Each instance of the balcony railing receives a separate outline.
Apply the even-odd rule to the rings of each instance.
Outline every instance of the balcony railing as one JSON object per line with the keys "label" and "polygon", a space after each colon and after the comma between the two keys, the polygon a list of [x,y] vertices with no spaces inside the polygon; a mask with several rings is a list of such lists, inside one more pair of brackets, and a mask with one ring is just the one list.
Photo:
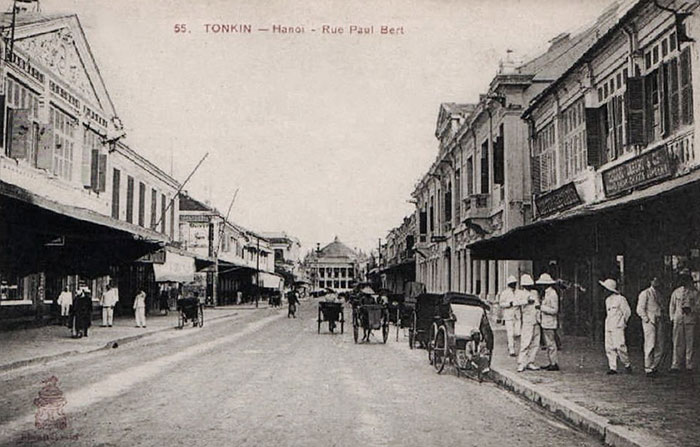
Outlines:
{"label": "balcony railing", "polygon": [[464,199],[465,211],[464,218],[472,218],[489,217],[491,206],[491,196],[488,194],[473,194]]}

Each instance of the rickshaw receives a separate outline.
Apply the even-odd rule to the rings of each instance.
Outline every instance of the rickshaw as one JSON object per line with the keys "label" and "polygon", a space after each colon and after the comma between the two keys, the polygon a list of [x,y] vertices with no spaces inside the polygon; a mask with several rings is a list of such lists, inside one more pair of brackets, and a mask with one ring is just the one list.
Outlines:
{"label": "rickshaw", "polygon": [[457,293],[445,293],[436,307],[436,313],[431,328],[432,338],[428,345],[429,359],[437,372],[442,373],[448,363],[454,366],[458,376],[463,373],[469,377],[476,378],[480,383],[490,369],[491,355],[494,343],[493,336],[486,311],[491,307],[477,296]]}
{"label": "rickshaw", "polygon": [[364,332],[363,341],[369,342],[369,336],[372,330],[382,330],[382,342],[386,344],[389,333],[389,323],[387,307],[381,304],[375,304],[372,299],[367,296],[352,301],[352,313],[353,335],[355,343],[358,343],[359,335],[359,329],[362,328]]}
{"label": "rickshaw", "polygon": [[317,321],[318,325],[318,333],[320,334],[322,322],[327,321],[329,326],[329,331],[333,333],[338,322],[340,323],[341,334],[344,334],[344,319],[343,306],[342,302],[337,302],[319,301],[318,312],[318,317]]}
{"label": "rickshaw", "polygon": [[404,302],[405,298],[403,294],[388,293],[387,296],[388,301],[387,304],[387,309],[389,321],[391,324],[395,325],[396,329],[396,341],[400,340],[399,339],[399,333],[400,329],[402,320],[402,316],[406,313],[401,311],[404,307]]}
{"label": "rickshaw", "polygon": [[203,306],[198,297],[191,297],[189,298],[182,298],[177,301],[178,319],[177,328],[182,329],[186,323],[191,322],[193,327],[203,327],[204,320]]}
{"label": "rickshaw", "polygon": [[414,349],[417,343],[419,348],[426,348],[435,334],[431,331],[431,326],[434,331],[434,318],[437,312],[438,305],[442,298],[442,294],[422,293],[416,297],[412,304],[412,309],[410,317],[409,336],[409,345],[410,349]]}

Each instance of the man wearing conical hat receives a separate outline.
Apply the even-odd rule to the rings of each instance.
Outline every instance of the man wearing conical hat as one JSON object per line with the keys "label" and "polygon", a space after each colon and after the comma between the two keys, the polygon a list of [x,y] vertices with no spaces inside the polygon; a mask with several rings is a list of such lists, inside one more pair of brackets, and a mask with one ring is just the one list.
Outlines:
{"label": "man wearing conical hat", "polygon": [[521,288],[517,292],[521,299],[520,301],[525,303],[522,307],[522,318],[521,347],[518,360],[518,372],[522,372],[526,369],[533,370],[540,370],[534,363],[540,343],[540,303],[539,294],[535,288],[535,284],[532,278],[529,274],[522,274],[520,284]]}
{"label": "man wearing conical hat", "polygon": [[516,339],[520,339],[522,322],[521,315],[521,297],[516,293],[517,279],[512,275],[508,277],[506,282],[507,286],[499,295],[499,304],[503,311],[503,317],[505,324],[507,336],[508,351],[511,357],[517,356],[516,349]]}
{"label": "man wearing conical hat", "polygon": [[558,360],[558,350],[556,342],[556,331],[558,328],[559,296],[555,288],[553,287],[556,283],[548,273],[542,273],[536,282],[537,285],[544,288],[543,299],[540,307],[541,315],[541,326],[543,330],[544,339],[549,359],[549,364],[542,368],[548,371],[559,371]]}
{"label": "man wearing conical hat", "polygon": [[620,359],[628,373],[632,371],[627,349],[625,338],[625,330],[628,320],[631,315],[631,310],[625,297],[618,292],[616,280],[611,279],[607,279],[598,283],[606,290],[607,294],[605,302],[607,315],[605,322],[605,349],[608,360],[609,368],[608,375],[617,374],[617,359]]}

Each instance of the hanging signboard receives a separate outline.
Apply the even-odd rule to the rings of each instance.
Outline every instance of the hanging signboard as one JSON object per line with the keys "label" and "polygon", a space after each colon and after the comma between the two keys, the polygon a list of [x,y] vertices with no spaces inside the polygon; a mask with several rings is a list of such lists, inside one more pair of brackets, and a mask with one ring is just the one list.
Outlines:
{"label": "hanging signboard", "polygon": [[191,282],[194,280],[195,266],[195,261],[193,257],[184,256],[171,252],[166,251],[166,258],[164,264],[153,264],[154,273],[156,282]]}
{"label": "hanging signboard", "polygon": [[617,195],[648,184],[672,175],[671,165],[665,144],[657,148],[603,172],[602,176],[605,195],[608,197]]}
{"label": "hanging signboard", "polygon": [[538,217],[544,217],[573,207],[582,203],[582,201],[577,191],[574,183],[570,182],[557,189],[541,195],[535,198],[535,203]]}

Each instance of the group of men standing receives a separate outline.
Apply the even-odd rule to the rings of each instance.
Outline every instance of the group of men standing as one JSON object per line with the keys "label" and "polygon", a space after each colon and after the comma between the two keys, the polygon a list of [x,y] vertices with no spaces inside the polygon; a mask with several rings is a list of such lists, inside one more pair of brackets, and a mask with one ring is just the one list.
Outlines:
{"label": "group of men standing", "polygon": [[[499,296],[499,304],[502,309],[506,328],[509,354],[513,357],[518,357],[518,373],[527,370],[540,370],[559,371],[557,338],[559,303],[559,296],[554,286],[555,282],[549,274],[543,273],[535,283],[529,273],[521,276],[519,289],[517,280],[513,275],[507,278],[507,288],[502,291]],[[541,341],[542,336],[547,350],[549,362],[546,366],[540,367],[535,364],[535,359]],[[516,342],[520,337],[520,352],[516,352]]]}
{"label": "group of men standing", "polygon": [[[502,309],[507,335],[509,355],[518,357],[518,371],[542,369],[534,363],[543,336],[550,363],[543,368],[550,371],[559,371],[557,338],[559,303],[559,297],[553,278],[545,272],[534,282],[529,274],[522,275],[519,288],[515,276],[507,278],[507,287],[499,295],[499,304]],[[656,277],[652,278],[648,287],[639,294],[636,311],[642,323],[644,338],[644,369],[648,376],[656,375],[664,358],[669,323],[671,323],[673,347],[670,373],[680,372],[682,364],[688,372],[693,370],[695,329],[700,309],[700,295],[693,285],[693,279],[689,272],[683,270],[678,279],[679,285],[672,293],[669,301],[665,300],[660,289],[660,280]],[[628,373],[632,372],[625,336],[625,330],[632,313],[627,300],[618,290],[616,281],[609,278],[598,282],[605,291],[606,318],[605,323],[605,351],[608,362],[608,375],[617,374],[618,358]],[[520,337],[520,352],[516,352],[516,342]]]}

